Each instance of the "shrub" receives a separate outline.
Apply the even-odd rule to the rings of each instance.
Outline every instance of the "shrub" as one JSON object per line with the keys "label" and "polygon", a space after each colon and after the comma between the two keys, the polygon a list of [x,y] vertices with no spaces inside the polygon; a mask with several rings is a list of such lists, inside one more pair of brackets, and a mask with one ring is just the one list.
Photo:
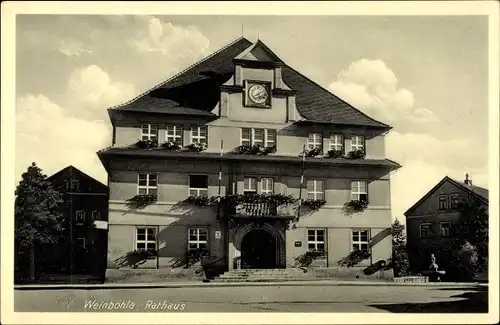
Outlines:
{"label": "shrub", "polygon": [[450,270],[447,270],[447,272],[451,278],[466,281],[472,280],[476,273],[478,265],[478,253],[477,248],[468,242],[467,242],[456,250],[453,251],[452,256],[452,260],[450,264]]}

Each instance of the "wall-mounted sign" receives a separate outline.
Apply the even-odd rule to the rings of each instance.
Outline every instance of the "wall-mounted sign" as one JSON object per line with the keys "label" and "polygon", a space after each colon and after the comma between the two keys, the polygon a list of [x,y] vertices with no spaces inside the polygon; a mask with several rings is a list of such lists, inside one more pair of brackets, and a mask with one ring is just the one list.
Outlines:
{"label": "wall-mounted sign", "polygon": [[295,247],[302,247],[302,242],[300,241],[295,241],[294,244]]}
{"label": "wall-mounted sign", "polygon": [[215,230],[215,239],[221,239],[221,231],[217,230],[216,232]]}
{"label": "wall-mounted sign", "polygon": [[101,229],[105,230],[108,229],[108,223],[105,221],[98,220],[94,220],[94,225],[96,229]]}

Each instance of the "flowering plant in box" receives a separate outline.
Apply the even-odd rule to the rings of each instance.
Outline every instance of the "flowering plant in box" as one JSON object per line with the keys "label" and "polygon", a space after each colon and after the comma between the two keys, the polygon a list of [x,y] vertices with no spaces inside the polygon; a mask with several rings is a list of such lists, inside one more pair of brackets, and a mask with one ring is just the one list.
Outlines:
{"label": "flowering plant in box", "polygon": [[356,149],[349,152],[348,157],[352,159],[364,159],[366,156],[365,150],[363,149]]}
{"label": "flowering plant in box", "polygon": [[139,141],[135,144],[140,148],[142,148],[151,149],[155,147],[157,147],[158,143],[157,140],[137,140]]}
{"label": "flowering plant in box", "polygon": [[323,149],[320,147],[316,147],[306,151],[306,156],[309,157],[314,157],[318,156],[323,155]]}
{"label": "flowering plant in box", "polygon": [[188,148],[193,151],[199,152],[203,151],[207,149],[207,144],[205,143],[190,143],[192,144],[188,145]]}
{"label": "flowering plant in box", "polygon": [[332,149],[328,151],[328,157],[331,158],[339,158],[343,156],[343,152],[342,150]]}
{"label": "flowering plant in box", "polygon": [[305,206],[309,207],[309,209],[314,210],[318,210],[327,203],[325,202],[327,201],[320,199],[308,199],[304,201],[303,200],[302,205]]}
{"label": "flowering plant in box", "polygon": [[171,151],[180,150],[181,148],[181,146],[176,142],[170,141],[168,141],[162,144],[162,146],[163,148]]}

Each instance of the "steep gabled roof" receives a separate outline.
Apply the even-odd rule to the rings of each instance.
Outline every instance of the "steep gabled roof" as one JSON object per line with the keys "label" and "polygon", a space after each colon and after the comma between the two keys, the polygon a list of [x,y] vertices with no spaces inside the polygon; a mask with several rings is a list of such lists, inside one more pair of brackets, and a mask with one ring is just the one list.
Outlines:
{"label": "steep gabled roof", "polygon": [[[255,44],[244,38],[239,38],[221,49],[143,94],[124,104],[112,108],[116,110],[123,110],[145,112],[152,112],[172,114],[193,114],[211,116],[215,115],[210,112],[216,104],[209,101],[202,107],[187,104],[178,97],[172,95],[176,89],[192,87],[191,91],[184,91],[191,96],[203,87],[219,93],[221,85],[229,80],[234,72],[234,66],[233,59],[243,52],[258,44],[273,54],[265,44],[259,41]],[[283,80],[288,86],[297,91],[296,98],[296,106],[299,112],[307,121],[321,123],[330,123],[385,128],[390,128],[389,125],[374,120],[316,83],[287,65],[283,63]]]}
{"label": "steep gabled roof", "polygon": [[464,190],[465,192],[470,194],[487,204],[489,203],[488,194],[488,190],[481,187],[468,185],[462,182],[453,179],[447,176],[446,176],[438,183],[425,195],[404,213],[405,217],[410,214],[417,208],[438,189],[442,185],[446,182],[449,182],[458,187]]}
{"label": "steep gabled roof", "polygon": [[55,173],[46,179],[50,181],[58,176],[62,174],[73,175],[79,175],[85,178],[87,178],[98,184],[103,186],[103,187],[107,188],[107,185],[106,185],[92,177],[85,173],[79,169],[71,165],[68,166]]}

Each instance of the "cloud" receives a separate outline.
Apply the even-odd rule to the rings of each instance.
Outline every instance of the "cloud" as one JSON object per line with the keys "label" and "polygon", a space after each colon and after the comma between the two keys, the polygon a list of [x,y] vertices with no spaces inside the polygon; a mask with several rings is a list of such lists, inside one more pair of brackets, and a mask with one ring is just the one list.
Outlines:
{"label": "cloud", "polygon": [[71,75],[68,82],[68,96],[73,101],[75,105],[91,111],[97,110],[103,112],[110,107],[132,99],[136,93],[134,85],[128,83],[112,81],[109,75],[97,65],[91,65],[87,67],[76,69]]}
{"label": "cloud", "polygon": [[466,172],[470,174],[473,182],[473,184],[487,188],[488,186],[488,173],[487,168],[453,168],[442,165],[437,165],[420,160],[401,161],[403,167],[391,176],[391,194],[392,214],[401,221],[405,221],[404,213],[427,193],[442,179],[446,176],[448,176],[458,181],[464,181]]}
{"label": "cloud", "polygon": [[440,140],[426,134],[408,133],[404,134],[392,130],[386,137],[387,156],[403,165],[391,178],[392,211],[394,216],[401,218],[404,212],[415,203],[443,178],[447,176],[462,181],[467,173],[471,174],[474,184],[488,188],[488,157],[478,154],[474,149],[477,144],[470,138],[447,140]]}
{"label": "cloud", "polygon": [[81,41],[74,39],[69,39],[65,40],[61,40],[60,42],[59,49],[58,47],[59,52],[65,55],[70,57],[73,56],[79,56],[83,54],[86,54],[91,55],[92,51],[88,49],[86,49]]}
{"label": "cloud", "polygon": [[174,57],[182,57],[188,55],[196,55],[203,54],[207,49],[209,45],[209,41],[195,26],[176,26],[169,22],[166,23],[155,17],[144,17],[143,20],[146,28],[139,28],[136,32],[134,37],[129,40],[137,52],[141,53],[154,52],[158,52],[165,56]]}
{"label": "cloud", "polygon": [[37,95],[27,94],[17,99],[16,120],[16,175],[21,175],[34,160],[48,176],[69,165],[73,165],[94,177],[105,182],[106,174],[95,152],[111,144],[111,131],[109,126],[101,121],[87,121],[64,115],[65,110],[43,95]]}
{"label": "cloud", "polygon": [[398,79],[392,70],[388,68],[382,60],[373,60],[361,59],[350,64],[348,68],[340,71],[337,76],[337,79],[330,84],[329,89],[338,96],[347,102],[374,118],[393,125],[403,125],[407,126],[416,125],[425,125],[438,122],[438,119],[432,111],[426,108],[415,107],[415,100],[412,92],[404,88],[398,87]]}

